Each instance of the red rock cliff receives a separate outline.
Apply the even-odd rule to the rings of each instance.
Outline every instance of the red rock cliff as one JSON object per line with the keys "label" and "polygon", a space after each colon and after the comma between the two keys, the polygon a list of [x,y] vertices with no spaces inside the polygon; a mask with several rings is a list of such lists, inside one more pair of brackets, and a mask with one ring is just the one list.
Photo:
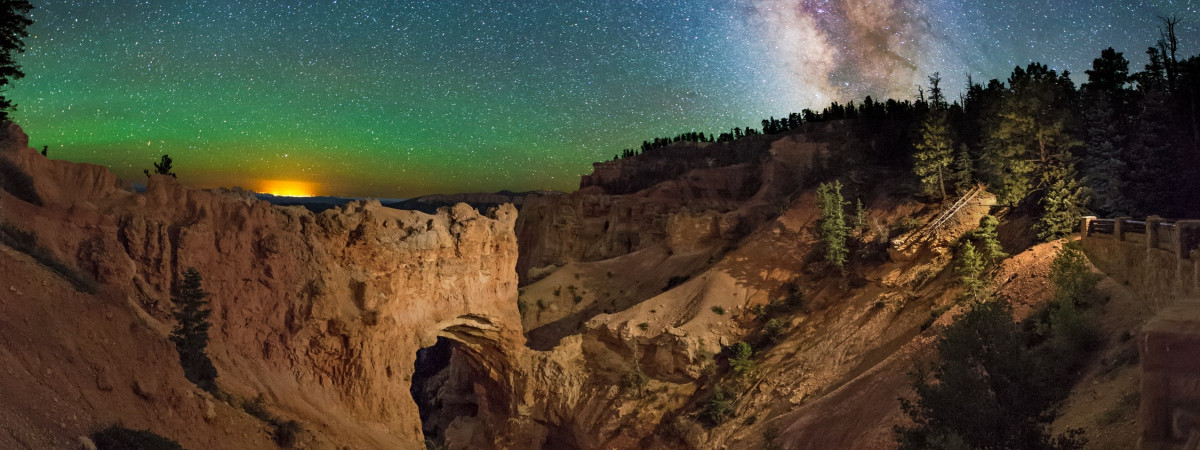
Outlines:
{"label": "red rock cliff", "polygon": [[102,166],[48,160],[27,145],[28,139],[14,126],[15,143],[2,153],[31,175],[46,205],[39,207],[0,192],[0,219],[38,234],[40,242],[59,258],[94,276],[104,287],[125,296],[155,319],[164,340],[169,329],[170,290],[189,266],[199,269],[213,305],[210,354],[219,372],[219,387],[245,399],[261,394],[284,418],[293,418],[356,448],[416,448],[423,442],[417,408],[409,393],[416,351],[444,336],[462,343],[477,364],[502,387],[513,382],[507,362],[524,347],[517,307],[515,208],[506,204],[485,217],[463,204],[435,215],[382,208],[377,201],[358,202],[316,215],[298,207],[274,207],[243,192],[192,190],[165,176],[151,176],[146,193],[135,193]]}

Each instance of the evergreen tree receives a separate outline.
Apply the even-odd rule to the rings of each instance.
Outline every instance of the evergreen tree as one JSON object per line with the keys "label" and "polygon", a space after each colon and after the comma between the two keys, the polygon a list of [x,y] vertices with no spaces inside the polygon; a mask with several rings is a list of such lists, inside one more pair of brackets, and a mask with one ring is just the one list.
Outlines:
{"label": "evergreen tree", "polygon": [[960,145],[958,154],[956,155],[952,164],[949,180],[957,193],[962,194],[969,190],[974,183],[972,160],[966,145]]}
{"label": "evergreen tree", "polygon": [[1092,193],[1092,210],[1105,216],[1113,216],[1125,213],[1129,210],[1125,192],[1125,180],[1127,176],[1127,166],[1119,150],[1125,146],[1127,139],[1121,128],[1123,119],[1117,115],[1110,106],[1108,94],[1097,93],[1084,114],[1086,130],[1086,153],[1082,162],[1086,182]]}
{"label": "evergreen tree", "polygon": [[1082,86],[1085,103],[1082,116],[1085,129],[1085,151],[1081,164],[1084,182],[1092,192],[1092,208],[1102,215],[1116,215],[1129,211],[1124,191],[1127,166],[1121,151],[1127,144],[1128,115],[1133,93],[1129,88],[1132,78],[1129,73],[1129,61],[1111,47],[1101,52],[1101,56],[1093,61],[1092,70],[1087,70],[1088,82]]}
{"label": "evergreen tree", "polygon": [[[176,174],[172,172],[172,160],[168,155],[164,154],[161,158],[161,162],[153,163],[155,170],[152,174],[167,175],[176,178]],[[143,170],[148,178],[151,174],[150,170]]]}
{"label": "evergreen tree", "polygon": [[732,370],[739,379],[744,379],[754,372],[755,364],[751,358],[753,353],[751,346],[747,342],[739,341],[732,347],[733,354],[729,359],[729,363]]}
{"label": "evergreen tree", "polygon": [[1174,115],[1171,110],[1166,93],[1160,90],[1151,90],[1143,98],[1128,151],[1128,165],[1125,174],[1130,213],[1137,215],[1160,214],[1172,214],[1165,209],[1174,204],[1176,178],[1176,170],[1185,161],[1176,152],[1182,148],[1178,143],[1178,129],[1172,126]]}
{"label": "evergreen tree", "polygon": [[964,295],[975,300],[980,300],[987,290],[988,284],[982,276],[984,271],[985,265],[982,257],[976,250],[974,245],[968,240],[962,242],[958,263],[955,269],[960,278],[960,283],[964,289]]}
{"label": "evergreen tree", "polygon": [[819,225],[819,237],[823,245],[826,262],[830,263],[839,268],[843,268],[847,258],[848,249],[846,243],[848,233],[844,218],[844,211],[845,203],[841,193],[842,186],[838,180],[831,183],[821,183],[818,187],[818,198],[821,217]]}
{"label": "evergreen tree", "polygon": [[[24,74],[15,60],[16,53],[23,53],[25,45],[24,39],[28,36],[27,28],[34,23],[26,16],[34,8],[27,0],[0,0],[0,92],[14,80],[22,78]],[[16,106],[8,98],[0,95],[0,124],[8,119],[8,112]]]}
{"label": "evergreen tree", "polygon": [[201,276],[195,268],[189,268],[184,275],[183,281],[172,299],[177,309],[174,314],[177,323],[172,332],[170,339],[176,346],[186,378],[206,391],[216,392],[216,382],[217,372],[205,351],[209,340],[208,331],[212,324],[208,320],[212,310],[207,309],[209,293],[201,289]]}
{"label": "evergreen tree", "polygon": [[1139,73],[1134,76],[1134,80],[1137,82],[1139,91],[1143,93],[1157,90],[1160,91],[1165,89],[1166,85],[1166,80],[1162,55],[1157,47],[1149,47],[1146,52],[1149,61],[1144,67],[1144,71]]}
{"label": "evergreen tree", "polygon": [[950,134],[950,128],[947,122],[945,110],[940,109],[933,109],[921,126],[921,138],[915,145],[916,149],[914,171],[920,179],[923,192],[927,195],[932,196],[939,195],[942,200],[946,200],[946,182],[953,159],[953,150],[954,146]]}
{"label": "evergreen tree", "polygon": [[1063,392],[1048,370],[1044,355],[1026,349],[1027,336],[1013,320],[1011,308],[1000,300],[976,304],[947,327],[937,343],[939,358],[929,373],[917,372],[914,381],[915,400],[901,399],[901,410],[912,420],[912,425],[895,427],[899,448],[903,450],[928,449],[1038,449],[1066,450],[1082,448],[1086,442],[1075,429],[1058,436],[1049,435],[1049,426],[1057,416],[1052,408]]}
{"label": "evergreen tree", "polygon": [[1110,47],[1101,52],[1100,58],[1094,59],[1092,65],[1092,69],[1085,72],[1088,76],[1088,81],[1080,87],[1093,98],[1100,94],[1104,95],[1116,110],[1124,110],[1130,92],[1128,86],[1132,80],[1129,71],[1129,61],[1124,58],[1123,54]]}
{"label": "evergreen tree", "polygon": [[996,114],[989,125],[985,143],[986,167],[990,168],[986,179],[995,191],[1000,202],[1006,204],[1016,204],[1025,198],[1031,191],[1046,186],[1045,173],[1054,164],[1068,162],[1071,157],[1071,150],[1080,144],[1072,135],[1071,128],[1074,87],[1066,72],[1061,76],[1044,65],[1033,63],[1026,69],[1016,68],[1009,80],[1009,87]]}
{"label": "evergreen tree", "polygon": [[980,240],[982,244],[982,250],[988,261],[993,264],[1009,256],[1003,249],[999,241],[997,229],[999,224],[998,218],[991,215],[985,215],[980,221],[980,225],[977,231],[977,236]]}
{"label": "evergreen tree", "polygon": [[1042,199],[1044,213],[1037,225],[1039,239],[1043,241],[1049,241],[1070,235],[1081,216],[1080,211],[1083,204],[1087,201],[1082,189],[1074,176],[1074,171],[1068,167],[1058,169],[1053,176],[1054,180],[1046,194]]}

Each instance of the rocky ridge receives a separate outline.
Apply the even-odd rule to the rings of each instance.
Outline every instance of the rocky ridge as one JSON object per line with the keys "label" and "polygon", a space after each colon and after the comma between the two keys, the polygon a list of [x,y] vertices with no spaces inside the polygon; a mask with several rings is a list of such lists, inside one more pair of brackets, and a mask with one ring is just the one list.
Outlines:
{"label": "rocky ridge", "polygon": [[[464,204],[434,215],[384,208],[374,201],[358,202],[317,215],[298,207],[274,207],[243,192],[190,190],[167,176],[151,176],[145,193],[135,193],[103,167],[48,160],[27,146],[27,139],[15,125],[10,131],[16,142],[3,154],[31,176],[45,206],[35,206],[3,193],[0,198],[3,221],[23,230],[33,230],[53,255],[97,279],[108,295],[126,299],[155,333],[154,345],[162,346],[169,330],[170,291],[186,268],[197,267],[211,296],[213,315],[209,353],[218,369],[220,388],[239,398],[261,397],[281,417],[298,420],[317,435],[313,442],[338,442],[358,447],[413,448],[423,441],[416,407],[408,391],[417,349],[432,345],[439,336],[460,342],[480,367],[502,387],[513,384],[508,363],[523,346],[516,300],[514,209],[506,204],[485,217]],[[158,366],[178,365],[166,357]],[[5,302],[27,301],[10,297]]]}

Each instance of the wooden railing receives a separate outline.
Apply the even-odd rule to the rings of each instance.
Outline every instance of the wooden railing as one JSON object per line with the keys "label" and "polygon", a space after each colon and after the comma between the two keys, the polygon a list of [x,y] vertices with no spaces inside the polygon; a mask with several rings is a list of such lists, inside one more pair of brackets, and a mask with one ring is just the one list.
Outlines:
{"label": "wooden railing", "polygon": [[1089,235],[1100,234],[1112,235],[1115,231],[1115,221],[1112,219],[1096,219],[1089,222],[1085,233]]}
{"label": "wooden railing", "polygon": [[1151,216],[1142,221],[1126,217],[1111,219],[1100,219],[1093,217],[1085,217],[1081,226],[1082,237],[1086,239],[1111,239],[1144,245],[1149,249],[1158,249],[1175,253],[1181,259],[1191,259],[1193,251],[1200,250],[1200,221],[1167,219],[1156,216]]}

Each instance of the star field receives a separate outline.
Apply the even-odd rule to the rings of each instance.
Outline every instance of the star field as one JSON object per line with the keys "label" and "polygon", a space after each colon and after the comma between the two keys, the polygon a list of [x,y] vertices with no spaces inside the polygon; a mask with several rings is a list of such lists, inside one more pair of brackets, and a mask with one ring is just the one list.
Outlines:
{"label": "star field", "polygon": [[35,148],[49,145],[51,157],[107,165],[124,178],[135,180],[162,154],[171,154],[181,182],[197,187],[238,186],[267,191],[273,182],[303,183],[313,194],[394,197],[443,192],[549,189],[572,190],[593,161],[607,159],[644,139],[690,131],[716,133],[807,108],[866,96],[912,98],[927,75],[940,71],[950,92],[958,92],[970,72],[978,81],[1006,77],[1013,67],[1037,60],[1081,76],[1101,49],[1112,45],[1141,67],[1144,49],[1157,39],[1157,15],[1179,15],[1182,54],[1196,54],[1200,8],[1194,2],[1159,0],[1136,3],[1103,1],[795,0],[583,1],[354,1],[110,0],[35,2],[26,53],[18,58],[26,74],[7,94],[19,105],[12,117],[26,129]]}

